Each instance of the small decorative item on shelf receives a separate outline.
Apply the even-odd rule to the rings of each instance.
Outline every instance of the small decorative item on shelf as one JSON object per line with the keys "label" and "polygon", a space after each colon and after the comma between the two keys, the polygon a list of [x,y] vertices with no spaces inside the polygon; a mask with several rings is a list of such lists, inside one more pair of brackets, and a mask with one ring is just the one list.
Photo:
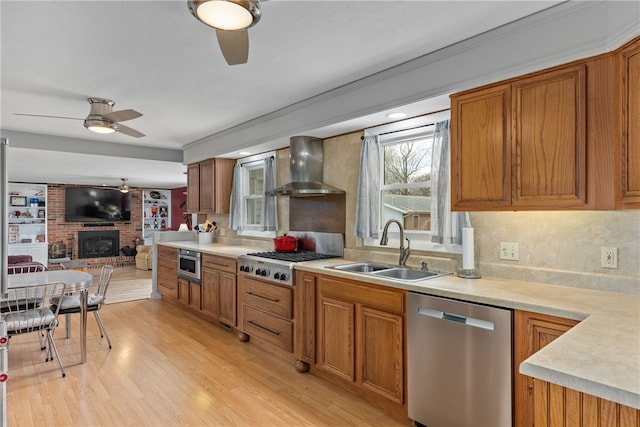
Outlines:
{"label": "small decorative item on shelf", "polygon": [[159,211],[160,217],[168,217],[168,207],[166,206],[160,206]]}
{"label": "small decorative item on shelf", "polygon": [[155,203],[154,205],[152,205],[150,209],[151,215],[152,217],[156,217],[158,212],[158,207]]}

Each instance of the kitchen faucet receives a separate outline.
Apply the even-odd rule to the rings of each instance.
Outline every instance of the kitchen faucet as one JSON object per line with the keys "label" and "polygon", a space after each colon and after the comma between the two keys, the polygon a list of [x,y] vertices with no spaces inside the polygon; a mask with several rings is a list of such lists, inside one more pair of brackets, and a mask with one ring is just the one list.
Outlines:
{"label": "kitchen faucet", "polygon": [[407,244],[406,250],[403,245],[404,237],[404,232],[402,224],[397,220],[393,219],[389,219],[385,224],[380,242],[380,245],[387,245],[388,241],[388,229],[391,223],[395,223],[398,225],[400,232],[400,243],[399,248],[400,252],[399,259],[399,266],[406,266],[406,261],[410,253],[410,242],[409,238],[406,238]]}

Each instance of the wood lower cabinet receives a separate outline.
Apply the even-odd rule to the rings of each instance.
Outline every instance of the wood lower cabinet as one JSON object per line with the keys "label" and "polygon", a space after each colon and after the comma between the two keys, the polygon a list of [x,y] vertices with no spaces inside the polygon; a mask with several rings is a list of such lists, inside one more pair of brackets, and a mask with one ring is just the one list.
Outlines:
{"label": "wood lower cabinet", "polygon": [[202,311],[224,324],[234,327],[237,325],[236,308],[237,297],[236,274],[237,263],[234,259],[207,254],[203,254],[202,261]]}
{"label": "wood lower cabinet", "polygon": [[289,286],[281,286],[241,276],[240,285],[241,318],[240,323],[242,332],[253,339],[257,337],[258,345],[265,345],[271,349],[278,349],[285,352],[290,356],[293,351],[294,336],[293,315],[293,288]]}
{"label": "wood lower cabinet", "polygon": [[178,301],[196,310],[201,310],[201,304],[202,298],[201,289],[201,285],[197,283],[193,282],[180,278],[178,281]]}
{"label": "wood lower cabinet", "polygon": [[635,409],[544,381],[523,375],[518,372],[521,362],[560,336],[579,322],[568,319],[516,310],[514,320],[515,413],[515,426],[520,427],[591,426],[640,427],[640,411]]}
{"label": "wood lower cabinet", "polygon": [[[376,401],[391,403],[406,415],[405,402],[405,378],[406,291],[319,275],[317,277],[316,304],[317,324],[316,328],[317,352],[316,369],[355,387],[365,397],[375,397]],[[307,286],[312,281],[307,278]]]}
{"label": "wood lower cabinet", "polygon": [[158,246],[157,271],[157,290],[163,297],[170,298],[174,300],[178,300],[178,288],[177,265],[177,249],[163,246]]}

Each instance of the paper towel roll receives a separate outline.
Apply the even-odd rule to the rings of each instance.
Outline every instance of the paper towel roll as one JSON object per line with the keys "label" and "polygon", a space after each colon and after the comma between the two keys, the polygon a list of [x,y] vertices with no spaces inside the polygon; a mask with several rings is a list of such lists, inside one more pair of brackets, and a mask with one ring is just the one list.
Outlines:
{"label": "paper towel roll", "polygon": [[474,249],[474,229],[471,227],[463,227],[462,230],[462,235],[463,257],[462,268],[466,270],[471,270],[475,268]]}

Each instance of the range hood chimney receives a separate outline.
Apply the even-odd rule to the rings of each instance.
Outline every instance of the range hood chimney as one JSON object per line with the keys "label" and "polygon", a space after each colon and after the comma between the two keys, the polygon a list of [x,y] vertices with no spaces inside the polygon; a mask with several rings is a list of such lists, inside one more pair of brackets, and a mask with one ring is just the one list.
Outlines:
{"label": "range hood chimney", "polygon": [[298,197],[311,196],[334,195],[341,195],[345,194],[344,190],[339,189],[323,183],[323,152],[322,141],[320,138],[308,136],[295,136],[290,138],[290,169],[292,182],[283,186],[279,187],[268,193],[270,195]]}

